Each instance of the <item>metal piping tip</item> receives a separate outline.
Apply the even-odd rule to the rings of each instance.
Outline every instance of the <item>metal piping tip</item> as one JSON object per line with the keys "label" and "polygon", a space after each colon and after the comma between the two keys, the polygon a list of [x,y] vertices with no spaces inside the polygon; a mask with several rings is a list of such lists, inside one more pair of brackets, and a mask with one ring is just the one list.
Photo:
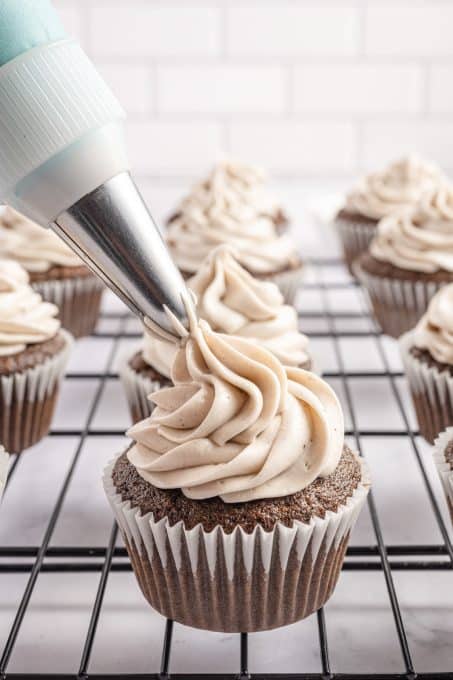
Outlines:
{"label": "metal piping tip", "polygon": [[171,258],[162,237],[129,173],[125,172],[114,177],[84,197],[57,218],[51,226],[103,281],[148,325],[150,319],[154,329],[160,329],[162,336],[176,338],[177,334],[166,310],[167,308],[186,328],[188,323],[184,301],[187,296],[187,289],[183,279]]}

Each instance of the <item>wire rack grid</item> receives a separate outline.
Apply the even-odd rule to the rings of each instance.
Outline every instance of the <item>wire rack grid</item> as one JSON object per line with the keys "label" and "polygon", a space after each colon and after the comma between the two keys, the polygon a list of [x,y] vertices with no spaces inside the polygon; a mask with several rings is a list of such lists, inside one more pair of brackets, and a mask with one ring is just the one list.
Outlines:
{"label": "wire rack grid", "polygon": [[[123,310],[104,313],[98,330],[90,340],[101,344],[107,357],[101,369],[69,370],[66,376],[66,386],[73,382],[82,387],[78,397],[86,402],[84,387],[89,384],[93,387],[82,424],[56,426],[41,446],[48,447],[55,441],[70,452],[50,507],[41,521],[40,543],[8,541],[0,549],[0,592],[6,594],[10,575],[22,576],[22,585],[7,622],[0,630],[0,680],[28,680],[44,678],[105,680],[111,678],[130,680],[173,677],[180,679],[201,676],[205,678],[298,678],[302,679],[393,678],[453,678],[453,653],[443,651],[432,666],[428,666],[422,651],[418,650],[406,612],[407,598],[401,603],[399,577],[412,573],[421,574],[431,582],[441,572],[450,577],[453,566],[453,549],[450,529],[443,500],[428,464],[429,458],[416,430],[395,346],[379,332],[373,321],[361,292],[347,275],[339,260],[316,260],[311,262],[308,279],[303,285],[298,303],[301,327],[319,349],[329,347],[330,356],[323,374],[339,392],[345,408],[348,438],[358,451],[367,458],[370,441],[380,451],[387,451],[402,439],[411,449],[404,459],[418,479],[433,529],[430,537],[426,528],[406,525],[400,534],[406,538],[398,542],[392,541],[392,522],[385,505],[370,494],[367,514],[368,540],[352,541],[343,568],[343,573],[352,572],[365,583],[374,575],[384,587],[385,634],[394,647],[394,672],[386,660],[387,648],[378,650],[377,663],[348,671],[338,667],[331,653],[331,641],[340,619],[330,615],[330,604],[311,618],[316,626],[315,672],[305,670],[303,650],[288,672],[268,672],[265,667],[255,672],[249,653],[254,635],[229,636],[231,645],[237,649],[237,669],[233,672],[224,672],[221,658],[201,674],[185,673],[183,664],[176,673],[172,668],[176,624],[161,619],[161,634],[148,640],[161,663],[151,662],[145,672],[137,672],[132,659],[122,664],[119,671],[100,672],[92,668],[93,652],[102,627],[106,590],[114,574],[130,572],[131,568],[113,522],[102,545],[87,545],[66,531],[65,540],[58,544],[59,525],[73,487],[77,485],[77,470],[87,443],[122,437],[125,428],[98,427],[98,414],[103,396],[108,390],[121,391],[115,367],[121,345],[139,339],[140,333],[135,321]],[[51,657],[33,669],[33,654],[38,654],[37,646],[27,647],[22,641],[39,579],[62,576],[74,584],[85,574],[93,574],[97,580],[85,614],[85,630],[76,665],[68,658],[66,668],[56,672]],[[16,486],[16,495],[21,497],[21,469],[35,453],[13,459],[1,517],[8,524],[8,501]],[[397,415],[393,420],[381,411],[379,399],[375,403],[376,417],[369,428],[361,413],[362,403],[381,393],[385,385],[385,402],[391,400]],[[441,637],[452,635],[452,609],[447,607]],[[345,347],[351,342],[362,356],[358,370]],[[350,639],[352,655],[362,643],[359,624]],[[121,654],[127,658],[129,641],[127,635],[121,639]],[[374,351],[370,369],[362,357]],[[33,614],[34,625],[40,625],[39,608]],[[57,606],[54,616],[55,630],[60,627]],[[33,510],[33,495],[25,502]],[[288,635],[297,636],[297,628],[292,627]],[[381,482],[383,486],[392,482],[389,476]],[[208,633],[203,635],[204,644],[209,645]],[[381,454],[374,456],[375,461],[383,460]],[[24,650],[30,655],[25,663]],[[203,656],[202,647],[196,653]]]}

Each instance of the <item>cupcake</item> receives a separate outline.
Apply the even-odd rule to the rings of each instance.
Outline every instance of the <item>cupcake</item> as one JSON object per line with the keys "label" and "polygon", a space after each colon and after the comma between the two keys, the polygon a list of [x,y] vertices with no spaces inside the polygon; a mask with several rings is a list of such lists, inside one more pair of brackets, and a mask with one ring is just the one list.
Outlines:
{"label": "cupcake", "polygon": [[[294,308],[284,304],[282,294],[273,282],[254,279],[239,263],[230,246],[219,246],[204,261],[198,273],[188,281],[188,286],[195,294],[197,301],[198,316],[208,321],[213,330],[246,338],[263,346],[277,356],[284,365],[308,369],[312,368],[312,360],[308,350],[308,338],[298,331],[298,317]],[[146,397],[161,386],[170,384],[171,368],[177,349],[176,343],[145,333],[143,349],[124,359],[120,371],[134,422],[150,415],[154,404]]]}
{"label": "cupcake", "polygon": [[287,302],[292,303],[301,280],[302,263],[286,228],[287,221],[280,208],[267,198],[261,173],[248,166],[224,162],[218,165],[207,179],[193,187],[189,195],[185,197],[167,224],[167,243],[174,260],[186,279],[195,274],[208,254],[217,246],[225,243],[234,246],[240,262],[254,277],[272,281],[279,286]]}
{"label": "cupcake", "polygon": [[28,274],[16,261],[0,260],[0,444],[11,453],[20,453],[43,438],[49,430],[59,389],[59,384],[67,362],[72,342],[71,336],[65,331],[60,329],[56,306],[43,300],[28,284]]}
{"label": "cupcake", "polygon": [[57,305],[62,325],[75,337],[81,337],[90,334],[94,329],[98,318],[102,294],[104,287],[102,281],[87,268],[76,254],[50,229],[44,229],[9,207],[5,207],[0,218],[0,257],[15,259],[28,271],[31,286],[47,301]]}
{"label": "cupcake", "polygon": [[440,287],[453,281],[453,187],[444,183],[428,198],[423,201],[417,210],[407,210],[380,220],[377,231],[367,252],[362,254],[353,264],[356,275],[368,292],[375,315],[384,333],[396,338],[413,328],[424,313],[430,300]]}
{"label": "cupcake", "polygon": [[189,309],[190,331],[181,330],[181,342],[172,369],[174,384],[151,395],[156,407],[149,418],[138,423],[128,432],[135,443],[105,470],[104,486],[122,533],[137,579],[147,601],[164,616],[184,624],[203,629],[232,632],[259,631],[290,624],[311,614],[329,599],[338,578],[351,529],[368,493],[369,481],[361,460],[344,443],[344,423],[340,404],[331,387],[315,374],[298,368],[284,367],[277,358],[264,348],[245,339],[213,332],[205,321],[197,321]]}
{"label": "cupcake", "polygon": [[453,523],[453,427],[449,427],[436,438],[433,455],[435,464],[444,490],[451,518]]}
{"label": "cupcake", "polygon": [[453,426],[453,283],[442,287],[432,299],[425,314],[414,329],[401,337],[400,344],[405,370],[409,383],[421,435],[432,444],[438,434],[448,426]]}
{"label": "cupcake", "polygon": [[352,274],[352,263],[357,256],[366,251],[375,233],[378,222],[383,218],[405,209],[416,207],[421,199],[432,192],[438,185],[443,175],[438,167],[415,156],[410,156],[393,163],[382,171],[368,175],[348,194],[344,205],[338,213],[335,222],[340,238],[347,266]]}

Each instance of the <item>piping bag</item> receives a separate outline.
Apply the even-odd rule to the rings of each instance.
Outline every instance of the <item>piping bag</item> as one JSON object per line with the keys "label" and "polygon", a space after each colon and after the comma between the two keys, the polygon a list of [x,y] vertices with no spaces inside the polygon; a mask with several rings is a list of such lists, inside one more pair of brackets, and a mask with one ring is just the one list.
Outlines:
{"label": "piping bag", "polygon": [[186,327],[187,321],[183,298],[188,299],[185,285],[131,176],[123,136],[123,110],[78,43],[67,36],[49,0],[0,0],[0,199],[43,226],[50,226],[121,299],[155,332],[169,339],[176,336],[166,308]]}

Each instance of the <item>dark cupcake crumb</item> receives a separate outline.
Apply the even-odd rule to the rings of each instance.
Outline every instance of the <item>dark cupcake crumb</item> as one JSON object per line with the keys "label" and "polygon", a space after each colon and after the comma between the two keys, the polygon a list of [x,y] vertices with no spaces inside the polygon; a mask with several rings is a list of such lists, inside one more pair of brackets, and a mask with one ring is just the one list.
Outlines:
{"label": "dark cupcake crumb", "polygon": [[445,459],[446,461],[449,465],[451,470],[453,470],[453,438],[448,444],[445,450]]}
{"label": "dark cupcake crumb", "polygon": [[453,365],[439,362],[433,357],[428,350],[420,348],[414,346],[410,350],[410,354],[422,363],[426,364],[430,367],[434,367],[440,372],[448,371],[453,376]]}
{"label": "dark cupcake crumb", "polygon": [[54,265],[44,272],[29,272],[30,284],[52,280],[62,280],[76,278],[86,278],[94,276],[94,275],[89,268],[82,264],[83,265],[71,266]]}
{"label": "dark cupcake crumb", "polygon": [[140,349],[136,354],[133,355],[129,361],[129,365],[132,370],[141,375],[152,380],[156,381],[160,381],[160,383],[164,384],[172,385],[171,381],[149,365],[146,362],[143,357],[143,353]]}
{"label": "dark cupcake crumb", "polygon": [[385,278],[395,279],[409,281],[416,281],[446,283],[453,282],[453,273],[444,270],[440,270],[435,272],[424,272],[414,271],[397,267],[389,262],[384,262],[373,257],[369,252],[364,252],[358,259],[361,268],[369,274]]}
{"label": "dark cupcake crumb", "polygon": [[293,495],[281,498],[258,500],[245,503],[224,503],[219,497],[203,500],[194,500],[186,498],[180,490],[161,490],[142,479],[134,466],[130,464],[125,453],[117,460],[113,472],[113,481],[117,491],[124,501],[131,501],[132,505],[139,508],[143,515],[153,511],[155,522],[167,516],[171,526],[182,520],[186,528],[191,529],[200,523],[207,532],[219,525],[229,534],[239,525],[248,533],[252,532],[257,525],[261,525],[268,532],[279,522],[290,528],[295,520],[307,523],[315,516],[323,518],[328,511],[336,512],[340,506],[346,502],[360,483],[362,475],[360,463],[350,449],[345,446],[339,464],[336,469],[329,477],[316,480],[305,489]]}
{"label": "dark cupcake crumb", "polygon": [[370,226],[377,226],[378,220],[361,214],[360,213],[351,211],[344,208],[337,213],[336,219],[340,219],[350,221],[359,224]]}
{"label": "dark cupcake crumb", "polygon": [[0,356],[0,375],[4,376],[25,371],[43,363],[49,358],[54,356],[64,348],[66,341],[64,337],[60,332],[52,338],[40,343],[29,345],[21,352],[14,355]]}

